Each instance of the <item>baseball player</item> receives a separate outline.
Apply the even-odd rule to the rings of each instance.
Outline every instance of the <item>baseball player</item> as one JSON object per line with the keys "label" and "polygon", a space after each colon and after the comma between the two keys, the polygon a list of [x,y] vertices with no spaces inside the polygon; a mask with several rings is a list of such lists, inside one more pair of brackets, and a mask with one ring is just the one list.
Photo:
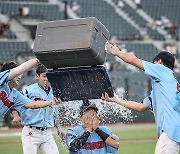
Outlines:
{"label": "baseball player", "polygon": [[80,108],[80,115],[82,124],[83,125],[68,129],[66,135],[66,141],[69,151],[70,154],[92,154],[92,153],[96,154],[100,154],[115,153],[118,151],[119,145],[119,140],[116,136],[112,134],[112,132],[108,127],[104,126],[99,126],[99,122],[97,114],[98,109],[95,104],[90,103],[92,102],[86,101]]}
{"label": "baseball player", "polygon": [[[52,134],[51,130],[54,126],[54,115],[57,115],[57,110],[54,110],[56,113],[53,112],[53,108],[48,106],[43,108],[37,109],[30,109],[19,107],[12,108],[19,112],[22,120],[23,127],[21,139],[22,139],[23,151],[24,154],[36,154],[39,147],[43,154],[59,154],[57,145],[56,144]],[[46,75],[46,67],[43,65],[39,65],[36,70],[36,75],[37,83],[31,85],[26,87],[22,90],[23,94],[32,100],[36,101],[38,103],[39,100],[46,101],[52,100],[53,98],[53,93]]]}
{"label": "baseball player", "polygon": [[125,62],[135,66],[139,68],[144,71],[144,73],[150,77],[152,81],[152,90],[150,96],[146,97],[141,103],[131,101],[127,101],[121,100],[117,98],[109,98],[108,94],[106,93],[102,95],[102,100],[112,101],[134,110],[141,111],[148,109],[152,111],[154,114],[157,127],[157,134],[159,138],[156,145],[155,154],[178,154],[180,150],[180,113],[178,109],[179,103],[177,96],[177,87],[178,83],[174,76],[173,70],[174,66],[175,58],[171,53],[164,51],[157,54],[154,59],[152,63],[142,60],[131,54],[122,52],[115,46],[111,46],[111,53],[121,59]]}
{"label": "baseball player", "polygon": [[39,63],[38,59],[32,59],[28,61],[27,61],[22,64],[18,66],[15,62],[8,62],[4,64],[3,65],[1,69],[0,78],[0,117],[7,113],[9,109],[13,106],[14,107],[18,107],[20,106],[28,108],[38,108],[48,106],[60,101],[59,99],[52,100],[46,101],[40,101],[37,103],[24,96],[14,88],[19,84],[20,77],[21,79],[21,74],[32,69],[34,67]]}

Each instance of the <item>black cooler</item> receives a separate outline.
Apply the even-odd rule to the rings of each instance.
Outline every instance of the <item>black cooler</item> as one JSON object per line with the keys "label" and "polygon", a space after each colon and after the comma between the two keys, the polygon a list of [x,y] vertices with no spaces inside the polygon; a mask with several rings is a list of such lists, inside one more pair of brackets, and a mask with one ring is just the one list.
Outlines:
{"label": "black cooler", "polygon": [[59,97],[64,101],[80,100],[95,99],[100,99],[102,93],[107,92],[111,98],[113,96],[113,92],[111,84],[109,80],[108,74],[103,66],[94,66],[92,67],[83,67],[67,68],[63,68],[55,70],[50,70],[47,72],[47,76],[50,82],[53,89],[53,92],[54,96]]}

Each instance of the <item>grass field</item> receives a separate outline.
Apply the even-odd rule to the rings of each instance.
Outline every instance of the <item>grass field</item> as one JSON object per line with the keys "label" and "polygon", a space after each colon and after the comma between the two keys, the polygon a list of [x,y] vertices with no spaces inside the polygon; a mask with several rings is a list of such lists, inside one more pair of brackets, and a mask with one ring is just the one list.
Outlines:
{"label": "grass field", "polygon": [[[154,152],[155,145],[156,141],[156,135],[155,124],[129,124],[127,125],[118,124],[114,125],[109,126],[114,133],[115,134],[121,139],[120,146],[118,153],[119,154],[153,154]],[[22,154],[22,147],[21,143],[20,134],[21,130],[1,130],[0,133],[0,154]],[[57,136],[55,135],[55,138],[58,145],[60,154],[67,154],[68,152],[66,147],[61,145]],[[39,152],[38,150],[38,154],[41,154],[40,150]]]}

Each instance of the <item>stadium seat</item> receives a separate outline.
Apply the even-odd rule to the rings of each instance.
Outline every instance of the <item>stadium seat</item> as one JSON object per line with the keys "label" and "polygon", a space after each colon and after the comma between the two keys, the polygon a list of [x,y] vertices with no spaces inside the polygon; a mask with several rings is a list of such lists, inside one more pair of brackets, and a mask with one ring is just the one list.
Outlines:
{"label": "stadium seat", "polygon": [[28,42],[11,41],[0,41],[0,51],[1,55],[0,57],[0,61],[5,61],[14,60],[18,54],[26,52],[31,52],[30,46],[29,46]]}

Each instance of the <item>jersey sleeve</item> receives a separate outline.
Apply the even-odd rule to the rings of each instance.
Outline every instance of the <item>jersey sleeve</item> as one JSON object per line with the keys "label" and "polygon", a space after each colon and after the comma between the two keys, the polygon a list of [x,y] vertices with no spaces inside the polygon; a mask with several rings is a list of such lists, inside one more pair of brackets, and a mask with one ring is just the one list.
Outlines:
{"label": "jersey sleeve", "polygon": [[153,112],[152,99],[151,95],[150,95],[145,98],[144,99],[142,102],[142,103],[150,108],[147,109],[151,111],[152,112]]}
{"label": "jersey sleeve", "polygon": [[66,143],[69,148],[71,143],[78,135],[72,130],[74,129],[68,129],[66,133]]}
{"label": "jersey sleeve", "polygon": [[24,106],[25,108],[25,105],[31,102],[32,102],[32,100],[22,94],[18,91],[16,89],[16,96],[15,105],[14,103],[13,108],[19,112],[21,112],[21,110]]}
{"label": "jersey sleeve", "polygon": [[0,85],[1,85],[5,82],[7,77],[8,77],[10,70],[6,70],[8,71],[4,71],[0,73]]}
{"label": "jersey sleeve", "polygon": [[180,112],[180,91],[178,94],[177,92],[176,98],[172,103],[173,107],[175,111]]}
{"label": "jersey sleeve", "polygon": [[165,67],[163,65],[159,64],[155,64],[145,61],[142,60],[142,62],[144,69],[144,73],[149,76],[154,80],[158,80],[161,81],[165,76],[164,77]]}
{"label": "jersey sleeve", "polygon": [[28,94],[28,90],[25,88],[22,89],[22,94],[27,97],[29,98]]}
{"label": "jersey sleeve", "polygon": [[[119,150],[118,149],[111,146],[107,144],[105,144],[106,146],[107,152],[111,153],[115,153]],[[103,126],[99,128],[101,129],[106,133],[110,135],[111,135],[115,136],[109,128],[105,126]],[[117,135],[116,137],[118,138]]]}

